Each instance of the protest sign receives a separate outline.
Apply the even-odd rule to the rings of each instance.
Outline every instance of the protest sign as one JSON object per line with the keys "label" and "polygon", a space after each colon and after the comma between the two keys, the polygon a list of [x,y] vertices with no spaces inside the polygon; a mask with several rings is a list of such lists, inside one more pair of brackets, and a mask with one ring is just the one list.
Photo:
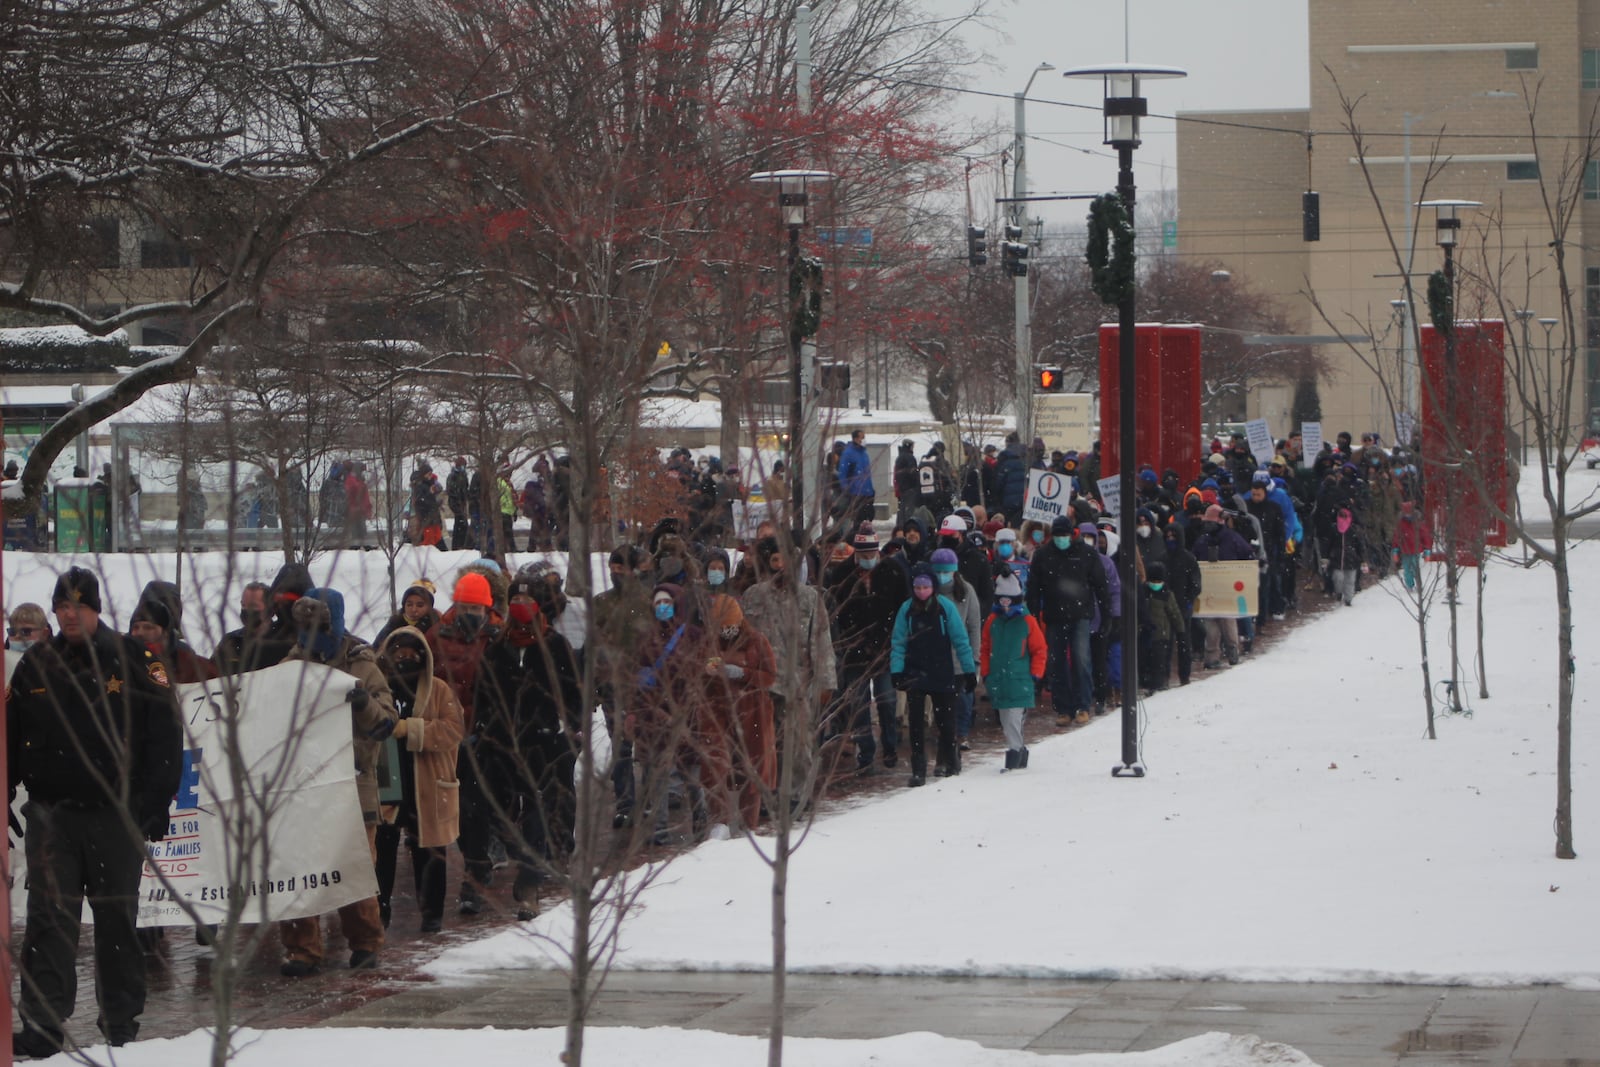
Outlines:
{"label": "protest sign", "polygon": [[1032,469],[1029,473],[1028,487],[1023,516],[1025,520],[1033,520],[1048,524],[1058,517],[1069,514],[1071,483],[1067,476],[1053,471]]}
{"label": "protest sign", "polygon": [[1194,618],[1242,618],[1255,616],[1258,612],[1259,570],[1256,560],[1236,561],[1200,561],[1201,591],[1192,613]]}

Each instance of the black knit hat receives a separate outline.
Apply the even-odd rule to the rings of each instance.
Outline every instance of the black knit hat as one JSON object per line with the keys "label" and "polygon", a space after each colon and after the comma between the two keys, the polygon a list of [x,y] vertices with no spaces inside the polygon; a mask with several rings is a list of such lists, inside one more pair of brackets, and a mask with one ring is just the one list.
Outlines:
{"label": "black knit hat", "polygon": [[73,602],[88,608],[98,613],[102,611],[98,578],[89,570],[79,567],[73,567],[59,576],[53,592],[51,602],[53,608],[64,602]]}

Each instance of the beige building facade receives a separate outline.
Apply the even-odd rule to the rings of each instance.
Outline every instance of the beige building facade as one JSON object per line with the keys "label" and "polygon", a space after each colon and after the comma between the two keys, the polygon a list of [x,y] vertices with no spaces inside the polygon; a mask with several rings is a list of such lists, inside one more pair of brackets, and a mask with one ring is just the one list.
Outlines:
{"label": "beige building facade", "polygon": [[[1456,256],[1461,282],[1457,317],[1504,318],[1520,344],[1526,318],[1526,334],[1536,359],[1572,329],[1582,349],[1600,341],[1588,322],[1591,296],[1600,297],[1600,249],[1589,251],[1588,233],[1600,237],[1600,165],[1583,163],[1594,152],[1586,140],[1600,97],[1600,0],[1309,0],[1310,110],[1183,113],[1178,124],[1179,255],[1220,262],[1237,277],[1277,298],[1293,329],[1306,336],[1368,336],[1365,361],[1337,342],[1318,346],[1330,369],[1320,386],[1323,425],[1330,431],[1395,433],[1395,409],[1415,410],[1419,387],[1403,321],[1403,273],[1411,274],[1418,314],[1427,322],[1426,276],[1444,263],[1432,209],[1407,209],[1425,198],[1479,201],[1482,208],[1464,210]],[[1551,195],[1582,189],[1565,242],[1575,322],[1564,322],[1542,188]],[[1251,393],[1248,414],[1276,419],[1292,382],[1261,382]],[[1600,402],[1592,351],[1567,402],[1580,417]],[[1320,241],[1302,240],[1302,193],[1320,194]]]}

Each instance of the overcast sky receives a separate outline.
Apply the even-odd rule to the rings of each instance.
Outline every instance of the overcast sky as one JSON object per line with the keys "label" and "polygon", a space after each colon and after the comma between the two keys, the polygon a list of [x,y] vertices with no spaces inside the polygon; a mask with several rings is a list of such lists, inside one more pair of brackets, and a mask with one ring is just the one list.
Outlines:
{"label": "overcast sky", "polygon": [[[1058,70],[1038,74],[1030,91],[1027,110],[1029,187],[1035,195],[1053,192],[1101,192],[1115,186],[1114,150],[1101,146],[1100,82],[1063,79],[1060,70],[1124,60],[1124,3],[1127,13],[1129,56],[1133,62],[1184,68],[1187,78],[1145,83],[1151,114],[1168,115],[1181,110],[1264,109],[1308,106],[1307,0],[992,0],[996,29],[969,31],[968,45],[993,57],[994,65],[971,76],[968,88],[1004,94],[1005,100],[965,94],[959,98],[962,115],[974,122],[998,122],[1009,132],[1014,115],[1010,95],[1022,90],[1040,62],[1051,62]],[[1147,118],[1135,165],[1140,192],[1174,186],[1175,140],[1172,122]],[[1083,216],[1082,204],[1040,204],[1036,211],[1052,221]],[[963,0],[923,0],[935,14],[963,10]],[[1092,105],[1090,110],[1054,106],[1046,101]]]}

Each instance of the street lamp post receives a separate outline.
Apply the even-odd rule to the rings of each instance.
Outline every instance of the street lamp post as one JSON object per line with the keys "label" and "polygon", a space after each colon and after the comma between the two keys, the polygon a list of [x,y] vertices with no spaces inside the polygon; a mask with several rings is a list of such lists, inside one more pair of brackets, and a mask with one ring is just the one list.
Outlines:
{"label": "street lamp post", "polygon": [[[1026,272],[1018,272],[1014,278],[1015,399],[1016,419],[1016,432],[1025,445],[1032,439],[1032,399],[1033,395],[1030,310],[1028,300],[1029,284]],[[1012,224],[1025,230],[1027,187],[1025,102],[1037,74],[1055,69],[1051,63],[1041,62],[1031,73],[1023,91],[1014,95],[1013,197]]]}
{"label": "street lamp post", "polygon": [[814,368],[805,344],[805,335],[800,326],[802,303],[807,300],[806,286],[796,280],[800,268],[800,234],[807,221],[808,185],[829,181],[833,176],[827,171],[791,169],[753,173],[749,179],[754,182],[778,185],[778,204],[782,221],[788,231],[786,284],[789,292],[786,326],[790,346],[792,395],[788,457],[791,482],[791,527],[795,531],[797,547],[802,543],[801,533],[808,528],[805,515],[806,464],[811,463],[820,471],[820,446],[808,449],[805,442],[815,428],[816,412],[806,408],[813,403]]}
{"label": "street lamp post", "polygon": [[[1122,293],[1119,302],[1119,489],[1120,497],[1118,566],[1122,606],[1122,760],[1112,775],[1142,777],[1146,771],[1139,761],[1137,710],[1138,691],[1136,545],[1128,519],[1136,506],[1135,361],[1135,293],[1131,283]],[[1181,68],[1124,63],[1065,70],[1064,77],[1101,79],[1103,86],[1103,143],[1117,149],[1119,166],[1117,191],[1131,227],[1134,222],[1136,191],[1133,169],[1133,153],[1140,143],[1140,119],[1147,114],[1147,100],[1139,94],[1141,80],[1185,77]]]}

